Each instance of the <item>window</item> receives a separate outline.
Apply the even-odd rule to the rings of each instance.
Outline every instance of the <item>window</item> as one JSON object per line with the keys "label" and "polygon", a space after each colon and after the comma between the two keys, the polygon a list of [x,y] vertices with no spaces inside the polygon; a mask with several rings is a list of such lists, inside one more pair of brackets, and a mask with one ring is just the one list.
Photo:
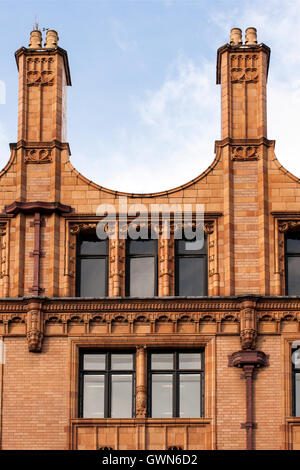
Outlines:
{"label": "window", "polygon": [[300,417],[300,346],[296,347],[297,348],[292,349],[292,372],[293,392],[293,415],[299,417]]}
{"label": "window", "polygon": [[286,266],[285,268],[286,276],[286,295],[300,295],[300,232],[287,232],[285,239]]}
{"label": "window", "polygon": [[144,240],[132,240],[128,239],[126,245],[126,295],[133,297],[151,297],[156,295],[157,291],[157,240],[150,239]]}
{"label": "window", "polygon": [[132,352],[126,352],[113,351],[109,352],[83,352],[80,356],[80,375],[79,386],[80,384],[79,416],[85,418],[129,418],[134,416],[135,364],[135,354]]}
{"label": "window", "polygon": [[96,235],[89,235],[78,239],[77,250],[77,276],[76,295],[82,297],[103,297],[107,296],[108,290],[108,240],[99,240]]}
{"label": "window", "polygon": [[207,239],[204,240],[204,244],[202,248],[197,248],[198,240],[194,240],[190,241],[184,239],[180,240],[175,240],[175,295],[182,296],[200,296],[207,295]]}
{"label": "window", "polygon": [[159,352],[151,352],[148,357],[148,408],[151,417],[155,418],[190,417],[200,417],[204,416],[204,353],[200,351],[179,351]]}

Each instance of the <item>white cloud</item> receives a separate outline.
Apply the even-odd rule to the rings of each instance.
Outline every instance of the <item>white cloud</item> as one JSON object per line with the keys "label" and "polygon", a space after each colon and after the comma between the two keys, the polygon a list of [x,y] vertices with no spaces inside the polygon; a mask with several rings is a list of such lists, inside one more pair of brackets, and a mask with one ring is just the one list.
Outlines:
{"label": "white cloud", "polygon": [[300,112],[300,56],[299,52],[300,36],[300,0],[275,0],[262,2],[255,0],[245,3],[244,8],[237,8],[233,10],[225,10],[212,15],[212,20],[223,30],[225,26],[228,40],[230,28],[235,26],[240,27],[244,30],[250,26],[257,27],[258,41],[266,43],[272,49],[267,93],[268,113],[268,138],[277,140],[275,151],[280,163],[297,176],[300,177],[300,163],[299,152],[296,139],[299,132]]}
{"label": "white cloud", "polygon": [[[180,55],[170,68],[169,73],[164,82],[159,89],[146,92],[143,97],[133,97],[132,104],[136,112],[136,127],[132,136],[125,127],[119,130],[114,139],[110,148],[99,142],[98,147],[99,159],[93,161],[92,166],[88,169],[89,177],[101,185],[124,191],[137,192],[150,192],[168,189],[186,182],[200,174],[212,161],[214,157],[214,140],[219,137],[219,91],[215,84],[215,64],[204,61],[201,65],[197,65],[189,58]],[[82,156],[82,164],[86,160]],[[98,165],[101,160],[101,169]]]}
{"label": "white cloud", "polygon": [[111,20],[111,21],[112,32],[113,38],[117,46],[124,52],[125,52],[136,47],[137,45],[136,41],[128,38],[128,32],[122,22],[115,18]]}

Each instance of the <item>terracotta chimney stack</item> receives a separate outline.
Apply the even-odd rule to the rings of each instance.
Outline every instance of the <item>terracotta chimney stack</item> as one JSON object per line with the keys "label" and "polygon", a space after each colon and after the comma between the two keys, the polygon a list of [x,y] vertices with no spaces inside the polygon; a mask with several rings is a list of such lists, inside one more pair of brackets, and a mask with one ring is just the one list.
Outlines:
{"label": "terracotta chimney stack", "polygon": [[56,48],[58,44],[59,36],[58,38],[58,33],[54,30],[48,30],[46,35],[46,39],[44,47],[48,49]]}
{"label": "terracotta chimney stack", "polygon": [[230,45],[233,46],[240,46],[242,43],[242,30],[239,28],[232,28],[230,34]]}
{"label": "terracotta chimney stack", "polygon": [[42,49],[42,35],[40,30],[36,29],[30,32],[30,42],[28,47],[31,49]]}

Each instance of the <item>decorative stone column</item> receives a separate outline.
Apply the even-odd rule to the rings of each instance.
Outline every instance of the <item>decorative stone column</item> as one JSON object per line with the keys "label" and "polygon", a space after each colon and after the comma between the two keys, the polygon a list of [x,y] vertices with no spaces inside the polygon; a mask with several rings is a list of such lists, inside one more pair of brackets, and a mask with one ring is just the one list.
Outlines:
{"label": "decorative stone column", "polygon": [[146,417],[147,409],[147,400],[146,377],[146,350],[145,346],[140,345],[136,347],[136,417]]}

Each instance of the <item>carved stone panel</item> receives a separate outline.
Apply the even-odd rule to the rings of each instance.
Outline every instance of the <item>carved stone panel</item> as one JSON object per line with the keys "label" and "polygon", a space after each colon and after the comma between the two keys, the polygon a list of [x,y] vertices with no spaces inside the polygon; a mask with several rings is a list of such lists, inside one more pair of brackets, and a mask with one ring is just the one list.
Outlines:
{"label": "carved stone panel", "polygon": [[27,86],[31,87],[32,86],[51,86],[54,84],[53,57],[37,57],[33,58],[31,57],[27,59]]}
{"label": "carved stone panel", "polygon": [[45,149],[47,148],[43,149],[27,149],[25,155],[25,162],[28,163],[34,163],[39,164],[44,163],[48,163],[52,162],[52,160],[51,149]]}
{"label": "carved stone panel", "polygon": [[237,83],[250,82],[254,83],[258,81],[258,75],[257,62],[258,58],[256,54],[249,54],[245,55],[241,54],[237,54],[231,55],[231,83]]}

